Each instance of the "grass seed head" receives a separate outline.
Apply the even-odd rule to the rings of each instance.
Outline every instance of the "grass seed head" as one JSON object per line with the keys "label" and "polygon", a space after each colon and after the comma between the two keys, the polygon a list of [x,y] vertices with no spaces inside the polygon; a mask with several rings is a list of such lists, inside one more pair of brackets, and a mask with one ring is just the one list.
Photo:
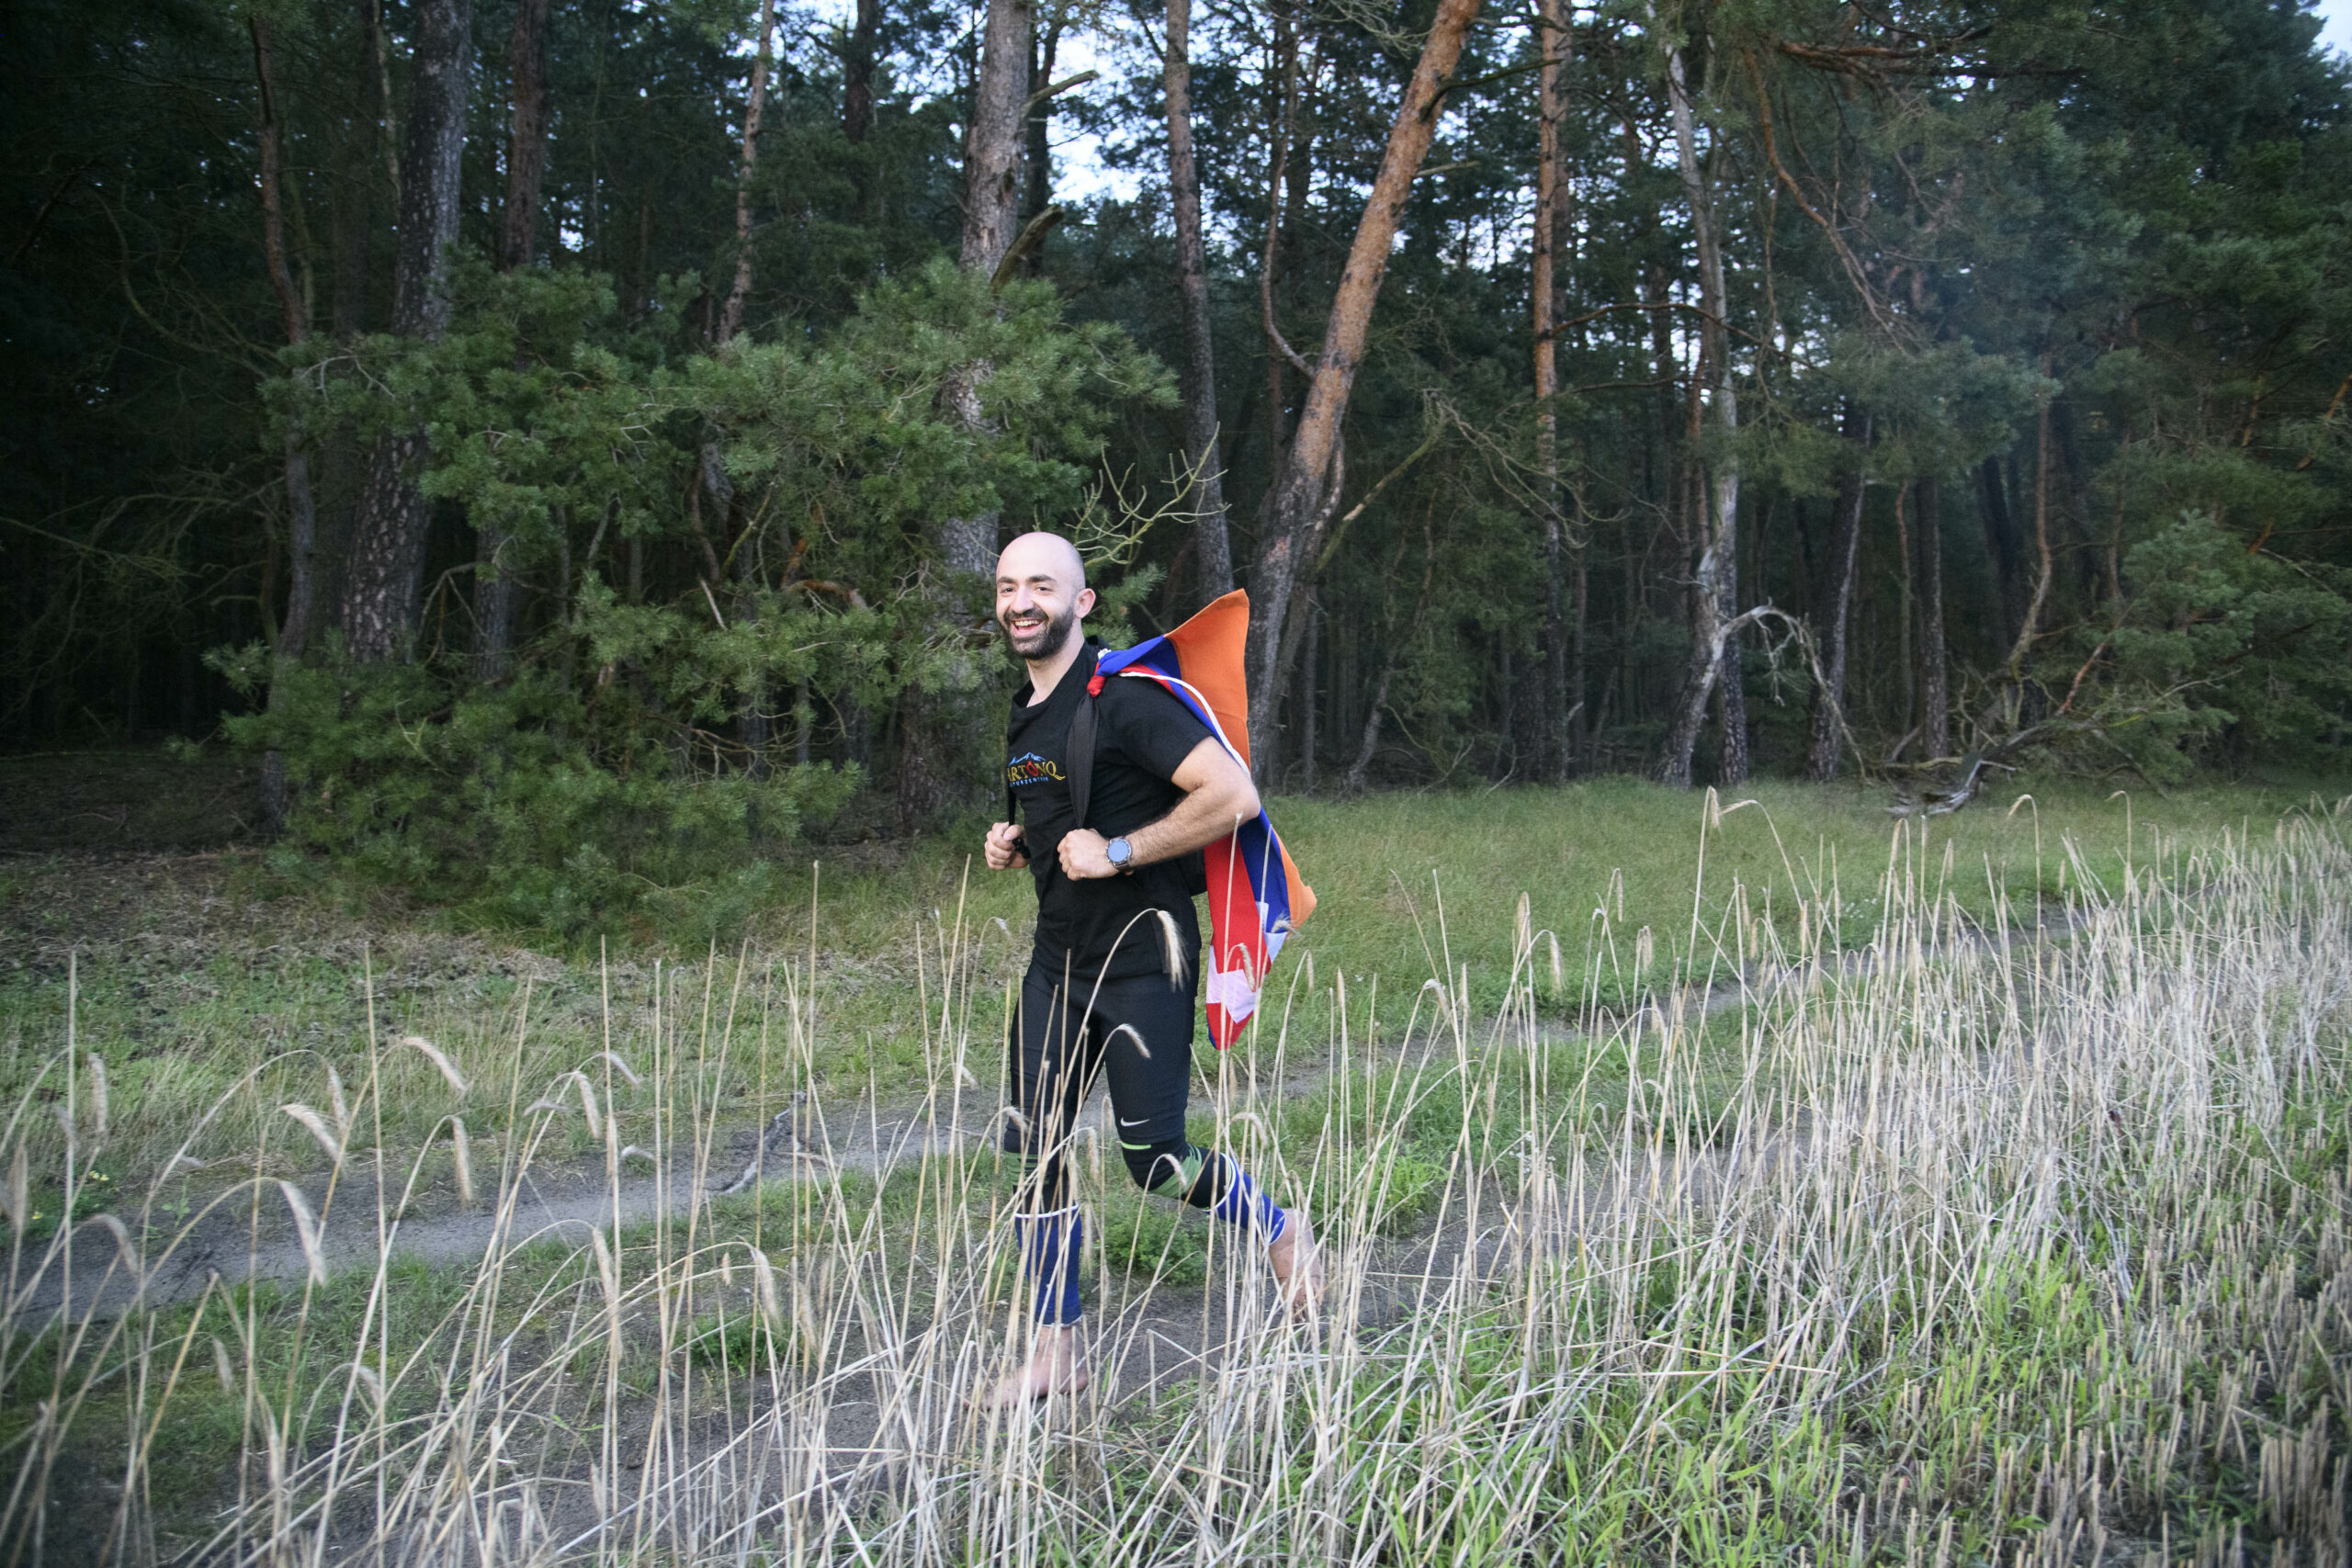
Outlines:
{"label": "grass seed head", "polygon": [[306,1197],[292,1182],[280,1179],[277,1183],[293,1218],[311,1285],[322,1288],[328,1280],[318,1220]]}
{"label": "grass seed head", "polygon": [[454,1170],[461,1203],[469,1209],[475,1205],[476,1193],[470,1157],[469,1137],[463,1118],[452,1116],[449,1122]]}
{"label": "grass seed head", "polygon": [[397,1043],[420,1052],[440,1073],[454,1092],[461,1097],[468,1092],[468,1084],[447,1055],[431,1042],[419,1035],[409,1034],[401,1037]]}
{"label": "grass seed head", "polygon": [[317,1111],[307,1104],[298,1101],[282,1104],[278,1109],[308,1130],[327,1156],[332,1165],[338,1167],[343,1163],[345,1151],[343,1144]]}
{"label": "grass seed head", "polygon": [[101,1140],[107,1136],[108,1126],[108,1084],[104,1058],[95,1052],[88,1055],[88,1062],[94,1135]]}

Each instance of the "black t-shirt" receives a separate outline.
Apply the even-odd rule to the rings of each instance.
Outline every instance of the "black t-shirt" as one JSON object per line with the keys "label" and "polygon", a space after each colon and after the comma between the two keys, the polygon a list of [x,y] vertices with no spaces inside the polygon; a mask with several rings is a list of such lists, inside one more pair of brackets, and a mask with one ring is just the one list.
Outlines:
{"label": "black t-shirt", "polygon": [[[1062,874],[1057,852],[1060,839],[1073,829],[1069,761],[1066,754],[1071,721],[1093,668],[1098,645],[1091,642],[1042,705],[1032,705],[1026,682],[1014,696],[1007,734],[1005,782],[1018,805],[1039,902],[1035,951],[1057,973],[1067,964],[1073,984],[1091,986],[1099,974],[1117,979],[1162,970],[1165,959],[1159,922],[1144,912],[1157,907],[1174,916],[1188,969],[1197,964],[1199,928],[1182,859],[1143,866],[1132,874],[1074,882]],[[1086,827],[1112,839],[1165,817],[1182,796],[1171,775],[1210,731],[1179,699],[1148,679],[1112,676],[1096,700],[1097,729]]]}

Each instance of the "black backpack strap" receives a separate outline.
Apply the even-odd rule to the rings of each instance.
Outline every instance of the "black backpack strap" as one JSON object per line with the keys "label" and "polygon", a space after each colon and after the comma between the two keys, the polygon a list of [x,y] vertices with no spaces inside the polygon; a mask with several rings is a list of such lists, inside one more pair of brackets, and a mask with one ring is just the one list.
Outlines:
{"label": "black backpack strap", "polygon": [[[1010,778],[1010,770],[1008,765],[1008,775],[1005,787],[1006,811],[1004,821],[1012,826],[1017,833],[1023,823],[1016,794]],[[1015,697],[1015,710],[1008,712],[1004,733],[1005,750],[1009,756],[1013,733],[1013,725],[1017,716],[1018,697]]]}
{"label": "black backpack strap", "polygon": [[1088,689],[1075,708],[1064,750],[1069,768],[1074,826],[1086,827],[1091,797],[1091,778],[1096,741],[1097,719],[1095,677],[1090,679]]}

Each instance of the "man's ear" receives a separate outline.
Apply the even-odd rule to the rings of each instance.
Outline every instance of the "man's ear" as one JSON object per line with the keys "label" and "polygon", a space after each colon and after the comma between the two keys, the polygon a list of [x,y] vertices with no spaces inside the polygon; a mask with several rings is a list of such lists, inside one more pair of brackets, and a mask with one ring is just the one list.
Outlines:
{"label": "man's ear", "polygon": [[1091,587],[1082,588],[1075,602],[1077,618],[1082,621],[1094,606],[1097,602],[1097,595]]}

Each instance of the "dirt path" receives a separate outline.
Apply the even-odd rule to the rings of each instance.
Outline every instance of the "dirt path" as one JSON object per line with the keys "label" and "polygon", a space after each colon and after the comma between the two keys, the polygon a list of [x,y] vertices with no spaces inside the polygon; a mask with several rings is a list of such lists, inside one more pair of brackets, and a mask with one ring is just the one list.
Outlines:
{"label": "dirt path", "polygon": [[[760,1131],[742,1126],[723,1134],[698,1179],[691,1151],[658,1168],[644,1154],[629,1155],[616,1182],[598,1160],[549,1161],[528,1168],[507,1197],[464,1208],[445,1187],[423,1192],[397,1217],[380,1219],[374,1170],[356,1162],[331,1189],[322,1176],[294,1183],[318,1218],[313,1242],[330,1274],[371,1268],[385,1255],[440,1266],[478,1260],[497,1245],[510,1249],[542,1240],[583,1245],[593,1231],[689,1216],[697,1201],[748,1190],[759,1181],[832,1170],[881,1174],[932,1156],[984,1149],[993,1137],[1002,1095],[986,1085],[938,1102],[787,1107]],[[141,1235],[135,1214],[124,1214],[119,1242],[105,1221],[85,1221],[74,1241],[72,1301],[66,1301],[62,1254],[21,1260],[4,1308],[19,1325],[38,1325],[62,1308],[74,1318],[191,1299],[217,1271],[223,1281],[301,1280],[311,1258],[289,1206],[269,1182],[184,1224],[157,1215]],[[1548,1023],[1537,1031],[1544,1043],[1568,1043],[1662,1013],[1708,1017],[1770,1001],[1793,988],[1867,976],[1884,962],[1873,948],[1841,953],[1835,962],[1738,976],[1645,1005],[1634,1014],[1597,1018],[1591,1030]],[[2060,911],[2041,926],[2014,929],[2004,938],[1971,931],[1956,945],[1977,952],[2070,936],[2078,921]],[[1453,1054],[1453,1036],[1440,1025],[1383,1050],[1383,1066],[1427,1065]],[[1323,1091],[1336,1069],[1311,1060],[1276,1083],[1259,1086],[1289,1103]],[[1108,1147],[1115,1137],[1106,1094],[1097,1089],[1080,1118]],[[1498,1020],[1475,1021],[1471,1040],[1481,1046],[1498,1033]],[[130,1262],[145,1259],[143,1280]]]}

